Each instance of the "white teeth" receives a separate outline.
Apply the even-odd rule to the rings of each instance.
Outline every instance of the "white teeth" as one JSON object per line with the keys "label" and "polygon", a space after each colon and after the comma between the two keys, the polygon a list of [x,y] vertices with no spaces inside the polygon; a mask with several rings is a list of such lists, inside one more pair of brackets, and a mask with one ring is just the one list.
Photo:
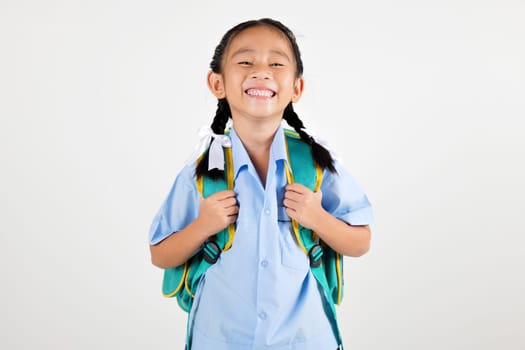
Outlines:
{"label": "white teeth", "polygon": [[248,91],[247,89],[247,94],[253,96],[259,96],[268,97],[272,97],[274,93],[271,91],[267,90],[249,89]]}

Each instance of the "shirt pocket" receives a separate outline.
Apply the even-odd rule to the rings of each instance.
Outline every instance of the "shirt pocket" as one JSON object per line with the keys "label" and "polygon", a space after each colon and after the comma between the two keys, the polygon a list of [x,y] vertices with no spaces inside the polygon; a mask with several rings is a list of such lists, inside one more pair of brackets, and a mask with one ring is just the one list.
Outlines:
{"label": "shirt pocket", "polygon": [[291,218],[286,213],[284,206],[278,206],[278,220],[282,238],[280,246],[281,250],[281,262],[283,266],[289,268],[301,271],[307,270],[309,266],[307,256],[302,250],[296,242],[295,235],[293,231]]}

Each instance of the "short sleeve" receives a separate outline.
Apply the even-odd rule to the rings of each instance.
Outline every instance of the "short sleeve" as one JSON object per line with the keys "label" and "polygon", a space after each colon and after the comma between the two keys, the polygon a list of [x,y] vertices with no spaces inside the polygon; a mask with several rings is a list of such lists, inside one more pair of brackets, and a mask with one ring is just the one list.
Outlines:
{"label": "short sleeve", "polygon": [[328,172],[326,169],[323,174],[323,181],[321,185],[321,190],[323,195],[322,200],[323,207],[334,216],[352,225],[367,225],[373,223],[373,213],[372,206],[362,188],[358,185],[354,179],[342,166],[339,162],[335,161],[336,174]]}
{"label": "short sleeve", "polygon": [[200,195],[196,187],[194,173],[195,167],[190,165],[185,167],[178,175],[167,197],[158,212],[155,216],[151,225],[149,233],[149,243],[153,245],[158,243],[172,234],[185,228],[190,223],[196,219],[199,213],[199,201]]}

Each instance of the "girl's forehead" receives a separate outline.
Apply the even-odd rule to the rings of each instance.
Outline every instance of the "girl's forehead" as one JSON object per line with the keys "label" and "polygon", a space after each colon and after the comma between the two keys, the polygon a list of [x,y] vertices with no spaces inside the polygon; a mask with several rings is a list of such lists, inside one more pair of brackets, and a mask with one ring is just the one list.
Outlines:
{"label": "girl's forehead", "polygon": [[293,55],[291,45],[286,35],[279,30],[269,26],[262,25],[248,28],[240,32],[232,38],[227,47],[227,57],[230,57],[240,51],[255,51],[259,49],[268,49],[278,51],[284,51],[293,58]]}

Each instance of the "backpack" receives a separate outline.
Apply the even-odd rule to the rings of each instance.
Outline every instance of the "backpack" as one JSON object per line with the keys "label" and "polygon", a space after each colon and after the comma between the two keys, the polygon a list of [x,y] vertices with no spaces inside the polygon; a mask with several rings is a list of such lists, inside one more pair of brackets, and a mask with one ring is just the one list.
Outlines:
{"label": "backpack", "polygon": [[[235,232],[235,225],[231,223],[228,227],[219,232],[206,242],[200,250],[182,265],[174,268],[165,269],[162,286],[162,292],[165,297],[176,297],[179,305],[183,310],[189,313],[199,281],[208,268],[218,260],[222,252],[231,248]],[[295,241],[309,258],[311,271],[318,283],[324,289],[331,312],[329,318],[339,344],[341,344],[341,338],[337,323],[335,306],[341,303],[343,296],[343,260],[341,255],[320,241],[316,233],[292,220],[292,224]],[[319,190],[322,182],[322,169],[316,165],[312,157],[310,146],[300,138],[299,134],[293,131],[285,129],[284,132],[290,168],[285,166],[288,183],[299,183],[314,191]],[[205,176],[197,178],[197,187],[202,196],[206,198],[216,192],[228,189],[232,190],[234,186],[233,175],[233,162],[231,148],[224,148],[225,156],[225,179],[214,180]]]}

